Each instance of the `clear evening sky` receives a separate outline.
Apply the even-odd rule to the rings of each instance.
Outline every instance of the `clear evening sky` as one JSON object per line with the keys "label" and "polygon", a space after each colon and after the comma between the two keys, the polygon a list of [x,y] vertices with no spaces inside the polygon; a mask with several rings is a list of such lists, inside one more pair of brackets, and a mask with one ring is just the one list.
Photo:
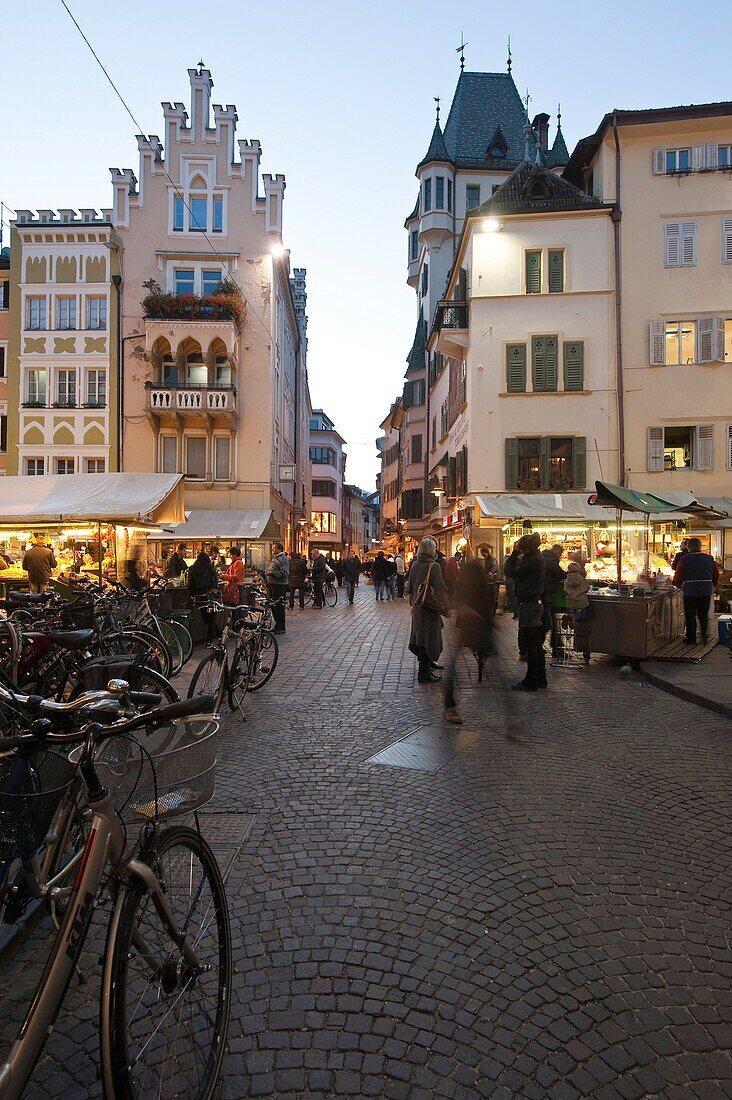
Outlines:
{"label": "clear evening sky", "polygon": [[[674,0],[617,0],[612,6],[571,2],[503,4],[466,0],[461,4],[375,0],[366,3],[280,0],[275,4],[237,0],[128,1],[113,6],[94,0],[67,0],[145,132],[164,136],[160,100],[188,100],[187,70],[202,57],[214,80],[213,101],[238,106],[238,138],[260,138],[263,148],[262,171],[286,173],[284,241],[295,265],[308,269],[309,373],[313,405],[324,407],[348,442],[347,479],[372,490],[377,466],[374,443],[379,424],[399,390],[416,322],[416,297],[406,285],[406,234],[402,225],[416,197],[415,166],[426,151],[434,121],[434,96],[442,96],[444,123],[460,70],[455,49],[464,33],[468,71],[504,71],[507,36],[511,36],[514,77],[522,96],[529,87],[531,112],[550,112],[553,137],[557,102],[561,101],[563,130],[570,152],[578,138],[594,131],[606,110],[707,102],[732,98],[726,43],[732,23],[728,2],[708,0],[693,6]],[[14,208],[111,206],[108,167],[138,167],[134,127],[58,0],[43,0],[34,6],[7,0],[2,6],[4,94],[0,98],[0,199]]]}

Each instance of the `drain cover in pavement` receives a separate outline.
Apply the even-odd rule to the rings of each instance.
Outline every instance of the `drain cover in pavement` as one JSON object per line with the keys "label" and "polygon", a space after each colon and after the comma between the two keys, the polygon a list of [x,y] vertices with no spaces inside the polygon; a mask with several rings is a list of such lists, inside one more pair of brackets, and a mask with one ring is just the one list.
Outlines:
{"label": "drain cover in pavement", "polygon": [[436,725],[422,727],[388,746],[370,758],[366,762],[396,767],[435,772],[448,762],[460,751],[472,743],[478,736],[478,732],[474,730],[446,728]]}
{"label": "drain cover in pavement", "polygon": [[212,847],[237,847],[243,845],[248,838],[253,826],[255,814],[236,813],[199,813],[202,834]]}

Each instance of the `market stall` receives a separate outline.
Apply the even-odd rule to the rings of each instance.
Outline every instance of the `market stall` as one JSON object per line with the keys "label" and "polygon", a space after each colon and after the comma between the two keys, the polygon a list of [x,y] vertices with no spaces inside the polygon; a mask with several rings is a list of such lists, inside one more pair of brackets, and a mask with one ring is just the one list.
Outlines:
{"label": "market stall", "polygon": [[218,545],[222,550],[232,545],[239,545],[246,569],[263,571],[268,561],[271,542],[281,537],[280,526],[270,509],[243,509],[235,510],[201,509],[186,512],[185,521],[151,535],[149,539],[156,557],[159,561],[174,547],[181,543],[185,545],[185,558],[190,565],[200,551],[209,549],[213,545]]}
{"label": "market stall", "polygon": [[161,524],[181,522],[183,514],[182,475],[114,473],[6,477],[2,479],[2,500],[0,504],[0,553],[9,567],[0,571],[2,589],[27,587],[27,576],[21,565],[25,552],[38,535],[44,535],[58,562],[52,578],[59,584],[84,574],[102,582],[105,578],[125,581],[133,569],[142,578],[147,572],[147,535],[162,530]]}

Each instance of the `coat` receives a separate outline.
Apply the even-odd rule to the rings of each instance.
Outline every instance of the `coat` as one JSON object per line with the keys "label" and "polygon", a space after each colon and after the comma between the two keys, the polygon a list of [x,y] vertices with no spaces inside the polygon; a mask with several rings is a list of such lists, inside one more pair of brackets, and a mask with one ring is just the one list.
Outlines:
{"label": "coat", "polygon": [[286,553],[282,551],[273,556],[265,572],[266,580],[273,585],[287,585],[289,576],[289,559]]}
{"label": "coat", "polygon": [[564,589],[566,596],[566,602],[567,610],[572,611],[586,609],[589,605],[589,600],[587,594],[590,587],[590,583],[582,574],[579,570],[570,570],[567,574],[564,584]]}
{"label": "coat", "polygon": [[385,581],[387,576],[387,562],[385,557],[377,555],[373,563],[371,573],[374,581]]}
{"label": "coat", "polygon": [[298,557],[290,559],[289,568],[289,585],[293,588],[299,588],[305,584],[307,569],[307,561],[302,557]]}
{"label": "coat", "polygon": [[424,652],[431,661],[437,661],[442,651],[442,617],[440,611],[427,608],[414,604],[414,599],[431,563],[432,567],[430,582],[439,598],[445,600],[445,584],[437,562],[433,558],[419,557],[411,563],[408,585],[412,606],[411,613],[412,617],[409,650],[419,657]]}
{"label": "coat", "polygon": [[551,608],[560,609],[564,607],[565,603],[564,588],[563,583],[567,575],[565,571],[560,565],[556,556],[550,549],[541,553],[546,563],[546,576],[545,595],[547,603]]}
{"label": "coat", "polygon": [[344,573],[346,580],[354,583],[359,580],[361,565],[360,559],[357,557],[352,558],[348,557],[344,564]]}
{"label": "coat", "polygon": [[53,569],[58,566],[52,550],[48,547],[36,543],[24,555],[22,567],[28,574],[29,581],[35,584],[44,584],[50,581]]}

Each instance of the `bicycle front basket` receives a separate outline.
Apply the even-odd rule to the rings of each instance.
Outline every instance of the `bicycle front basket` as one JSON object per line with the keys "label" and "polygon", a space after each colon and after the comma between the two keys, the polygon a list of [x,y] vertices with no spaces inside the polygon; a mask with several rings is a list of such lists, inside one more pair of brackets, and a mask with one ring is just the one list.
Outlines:
{"label": "bicycle front basket", "polygon": [[149,821],[184,815],[202,806],[212,798],[215,790],[215,773],[219,722],[217,716],[208,715],[171,722],[148,733],[140,732],[138,739],[117,737],[105,741],[97,753],[96,766],[100,780],[112,793],[115,807],[125,820],[131,822]]}
{"label": "bicycle front basket", "polygon": [[75,768],[66,757],[47,752],[30,758],[6,757],[0,761],[0,862],[16,859],[29,860],[43,843],[54,816],[66,790],[74,779]]}

